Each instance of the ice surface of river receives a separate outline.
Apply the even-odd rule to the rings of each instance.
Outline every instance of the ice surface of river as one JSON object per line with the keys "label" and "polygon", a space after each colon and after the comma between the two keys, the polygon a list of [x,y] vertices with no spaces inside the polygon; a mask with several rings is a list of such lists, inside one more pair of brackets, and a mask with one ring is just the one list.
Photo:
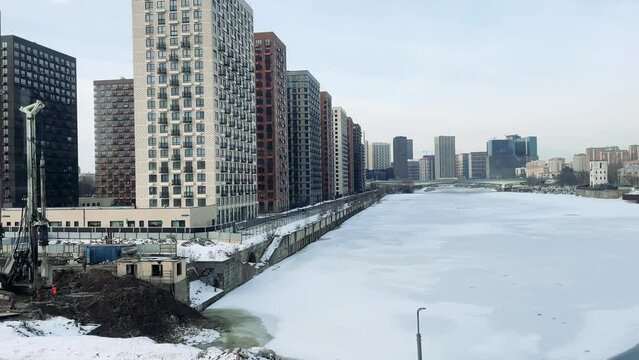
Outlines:
{"label": "ice surface of river", "polygon": [[639,205],[616,200],[601,200],[564,196],[464,191],[439,191],[429,193],[387,196],[382,202],[352,218],[340,228],[231,293],[213,306],[218,309],[237,308],[259,316],[273,339],[266,345],[284,356],[306,360],[415,359],[415,309],[420,306],[428,307],[422,315],[424,360],[494,359],[606,359],[639,343],[639,288],[635,277],[639,274]]}

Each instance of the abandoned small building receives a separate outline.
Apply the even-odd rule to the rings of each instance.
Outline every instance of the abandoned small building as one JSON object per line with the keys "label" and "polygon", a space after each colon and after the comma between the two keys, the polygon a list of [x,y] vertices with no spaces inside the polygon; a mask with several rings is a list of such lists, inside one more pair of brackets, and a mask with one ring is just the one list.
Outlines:
{"label": "abandoned small building", "polygon": [[117,270],[117,276],[123,276],[130,275],[171,292],[177,300],[187,304],[189,303],[189,282],[186,275],[187,258],[179,257],[127,257],[116,260]]}

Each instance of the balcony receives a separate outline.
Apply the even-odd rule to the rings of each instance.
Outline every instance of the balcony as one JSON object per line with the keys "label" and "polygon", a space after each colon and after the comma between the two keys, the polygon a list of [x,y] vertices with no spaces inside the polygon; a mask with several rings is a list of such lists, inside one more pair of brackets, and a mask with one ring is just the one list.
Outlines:
{"label": "balcony", "polygon": [[160,118],[158,122],[161,125],[167,125],[168,123],[168,118]]}
{"label": "balcony", "polygon": [[182,67],[181,70],[181,72],[186,73],[191,73],[192,71],[190,67]]}
{"label": "balcony", "polygon": [[171,111],[178,111],[180,110],[180,106],[178,105],[171,105],[170,108]]}
{"label": "balcony", "polygon": [[167,74],[167,69],[165,68],[158,68],[157,73],[160,74]]}
{"label": "balcony", "polygon": [[160,149],[167,149],[169,148],[169,144],[167,143],[160,143],[159,146]]}
{"label": "balcony", "polygon": [[180,82],[179,84],[179,80],[170,80],[169,82],[170,86],[179,86]]}
{"label": "balcony", "polygon": [[157,97],[159,98],[157,99],[167,99],[168,97],[169,96],[165,93],[159,93]]}
{"label": "balcony", "polygon": [[159,171],[161,175],[162,174],[168,174],[169,172],[169,168],[167,167],[161,167]]}
{"label": "balcony", "polygon": [[192,93],[190,92],[183,92],[182,95],[183,98],[192,98]]}
{"label": "balcony", "polygon": [[172,136],[179,136],[181,135],[181,131],[179,130],[172,130],[171,133]]}
{"label": "balcony", "polygon": [[182,41],[181,43],[181,47],[185,49],[190,49],[191,47],[191,43],[186,41]]}
{"label": "balcony", "polygon": [[177,62],[179,59],[178,55],[169,55],[169,60],[173,62]]}
{"label": "balcony", "polygon": [[183,171],[185,173],[193,173],[194,168],[192,167],[185,167]]}
{"label": "balcony", "polygon": [[192,198],[194,197],[194,193],[192,191],[190,192],[184,192],[183,196],[186,198]]}
{"label": "balcony", "polygon": [[166,43],[161,43],[163,42],[159,43],[158,43],[156,47],[159,50],[166,50]]}
{"label": "balcony", "polygon": [[169,192],[161,192],[160,194],[160,198],[163,199],[168,199],[170,197]]}

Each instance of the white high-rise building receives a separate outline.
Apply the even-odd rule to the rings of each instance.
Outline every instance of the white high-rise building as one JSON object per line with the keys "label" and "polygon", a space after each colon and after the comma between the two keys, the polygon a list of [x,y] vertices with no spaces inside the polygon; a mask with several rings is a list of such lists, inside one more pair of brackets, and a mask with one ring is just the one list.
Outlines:
{"label": "white high-rise building", "polygon": [[370,144],[369,154],[370,158],[370,170],[385,170],[391,167],[391,147],[390,143],[374,142]]}
{"label": "white high-rise building", "polygon": [[608,184],[608,161],[590,161],[590,186],[593,187],[599,185]]}
{"label": "white high-rise building", "polygon": [[243,0],[166,0],[154,1],[132,0],[134,58],[136,178],[136,204],[138,208],[156,208],[211,207],[210,225],[219,225],[255,217],[257,212],[254,37],[252,8]]}
{"label": "white high-rise building", "polygon": [[333,123],[334,159],[334,172],[335,196],[345,196],[349,194],[349,170],[348,129],[347,114],[342,107],[333,107]]}

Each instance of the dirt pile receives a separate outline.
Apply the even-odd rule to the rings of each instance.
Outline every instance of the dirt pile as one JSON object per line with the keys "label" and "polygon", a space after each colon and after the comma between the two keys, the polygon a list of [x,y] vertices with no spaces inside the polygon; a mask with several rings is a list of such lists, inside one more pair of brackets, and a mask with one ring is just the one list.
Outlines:
{"label": "dirt pile", "polygon": [[58,286],[60,296],[47,303],[40,304],[39,308],[45,313],[54,316],[62,316],[76,320],[84,324],[98,324],[101,325],[89,334],[108,337],[128,337],[147,336],[159,342],[175,342],[181,328],[194,326],[211,327],[211,322],[195,310],[176,300],[171,293],[133,277],[116,277],[111,272],[103,270],[93,270],[85,273],[64,271],[54,275],[54,283]]}

